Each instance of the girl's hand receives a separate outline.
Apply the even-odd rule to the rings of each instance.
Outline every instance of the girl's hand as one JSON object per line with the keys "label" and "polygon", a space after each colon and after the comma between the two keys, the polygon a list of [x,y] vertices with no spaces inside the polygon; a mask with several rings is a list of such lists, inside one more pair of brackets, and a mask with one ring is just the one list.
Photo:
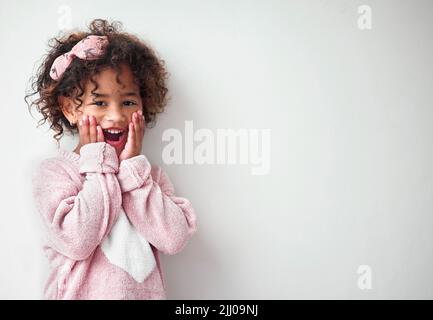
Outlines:
{"label": "girl's hand", "polygon": [[83,116],[83,118],[79,121],[78,125],[79,129],[79,144],[75,150],[75,152],[79,154],[80,148],[86,144],[98,142],[104,142],[104,137],[102,129],[96,122],[96,118],[93,116]]}
{"label": "girl's hand", "polygon": [[124,148],[119,156],[119,161],[134,157],[135,156],[140,155],[142,146],[142,142],[145,129],[144,117],[141,110],[133,113],[132,116],[132,120],[129,124],[128,135],[128,139]]}

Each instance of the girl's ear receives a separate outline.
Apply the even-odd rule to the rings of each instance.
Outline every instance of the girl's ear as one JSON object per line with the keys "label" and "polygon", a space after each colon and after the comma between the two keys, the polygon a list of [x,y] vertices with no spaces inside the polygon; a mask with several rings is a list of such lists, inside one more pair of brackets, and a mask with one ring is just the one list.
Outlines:
{"label": "girl's ear", "polygon": [[63,96],[59,96],[58,99],[59,105],[65,117],[67,118],[71,125],[75,124],[77,123],[79,119],[79,115],[77,112],[76,108],[74,108],[74,101],[69,97]]}

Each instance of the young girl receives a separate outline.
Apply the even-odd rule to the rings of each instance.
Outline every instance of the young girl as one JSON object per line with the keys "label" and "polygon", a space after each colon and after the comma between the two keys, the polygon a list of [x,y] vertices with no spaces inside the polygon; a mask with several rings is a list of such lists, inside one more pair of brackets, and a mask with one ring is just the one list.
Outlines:
{"label": "young girl", "polygon": [[77,147],[71,152],[60,147],[58,156],[43,160],[33,178],[33,194],[36,206],[41,218],[45,236],[44,252],[49,260],[51,269],[44,291],[46,299],[167,299],[158,253],[173,254],[181,251],[197,228],[194,210],[187,199],[175,196],[173,187],[167,175],[160,167],[151,165],[145,155],[141,154],[142,140],[146,125],[154,121],[156,114],[162,112],[166,104],[166,71],[152,49],[136,37],[118,30],[118,25],[95,19],[90,25],[89,32],[74,32],[61,39],[56,39],[37,74],[33,94],[38,94],[38,98],[28,105],[35,106],[56,133],[54,137],[58,142],[65,128],[73,133],[78,131],[79,139]]}

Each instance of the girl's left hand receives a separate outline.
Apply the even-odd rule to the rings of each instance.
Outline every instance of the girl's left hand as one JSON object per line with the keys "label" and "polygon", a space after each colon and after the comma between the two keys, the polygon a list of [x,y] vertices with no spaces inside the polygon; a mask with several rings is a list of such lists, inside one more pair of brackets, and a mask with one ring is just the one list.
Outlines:
{"label": "girl's left hand", "polygon": [[119,156],[119,161],[120,161],[140,155],[142,146],[143,137],[145,129],[144,117],[141,110],[133,113],[132,116],[132,120],[129,124],[128,135],[127,141],[124,148]]}

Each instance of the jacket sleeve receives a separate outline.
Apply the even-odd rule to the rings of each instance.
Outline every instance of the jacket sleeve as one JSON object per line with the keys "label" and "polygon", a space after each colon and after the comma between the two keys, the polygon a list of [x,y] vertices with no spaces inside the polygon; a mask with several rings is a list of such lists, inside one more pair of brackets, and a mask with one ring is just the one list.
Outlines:
{"label": "jacket sleeve", "polygon": [[166,254],[175,254],[181,251],[185,247],[190,237],[197,231],[196,218],[194,210],[189,200],[174,195],[174,188],[167,175],[160,167],[151,168],[150,163],[144,155],[140,155],[122,161],[119,167],[118,180],[121,187],[123,199],[123,207],[130,221],[143,236],[147,240],[160,251]]}
{"label": "jacket sleeve", "polygon": [[37,172],[33,177],[33,194],[38,212],[42,218],[42,222],[48,243],[54,249],[60,253],[74,260],[83,260],[90,256],[111,228],[119,213],[121,204],[121,191],[116,175],[118,171],[118,159],[114,148],[104,142],[85,144],[80,151],[79,170],[81,175],[84,175],[84,182],[73,180],[61,159],[53,158],[42,161]]}

